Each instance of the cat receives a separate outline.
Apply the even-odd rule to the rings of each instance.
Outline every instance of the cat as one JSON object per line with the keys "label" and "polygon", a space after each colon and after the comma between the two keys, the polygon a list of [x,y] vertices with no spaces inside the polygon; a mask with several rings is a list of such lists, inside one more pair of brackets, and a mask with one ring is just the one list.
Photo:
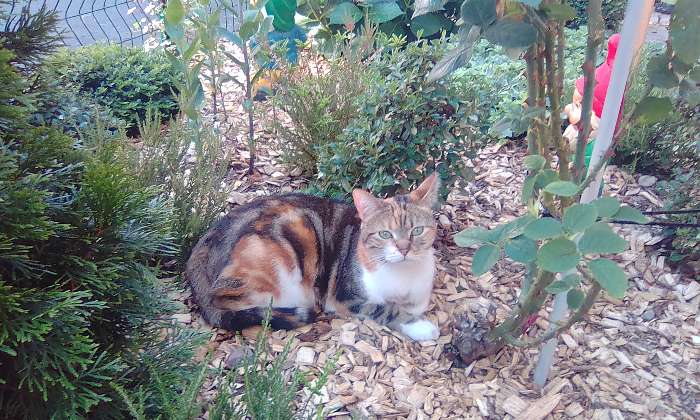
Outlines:
{"label": "cat", "polygon": [[291,329],[312,322],[320,312],[372,319],[399,331],[415,340],[433,340],[439,336],[438,326],[422,317],[428,307],[435,273],[434,243],[436,228],[432,210],[437,204],[440,181],[433,173],[409,194],[380,199],[363,190],[355,189],[352,194],[354,205],[310,195],[291,194],[261,198],[232,210],[202,237],[193,250],[186,267],[186,276],[205,319],[214,326],[235,331],[261,323],[271,303],[270,326],[274,329]]}

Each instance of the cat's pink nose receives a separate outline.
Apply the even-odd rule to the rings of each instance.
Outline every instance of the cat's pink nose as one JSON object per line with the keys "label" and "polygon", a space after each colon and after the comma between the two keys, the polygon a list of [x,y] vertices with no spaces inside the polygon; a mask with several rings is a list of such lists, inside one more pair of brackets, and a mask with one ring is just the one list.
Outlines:
{"label": "cat's pink nose", "polygon": [[408,240],[397,240],[396,242],[396,246],[399,251],[400,252],[405,256],[408,252],[410,248],[410,241]]}

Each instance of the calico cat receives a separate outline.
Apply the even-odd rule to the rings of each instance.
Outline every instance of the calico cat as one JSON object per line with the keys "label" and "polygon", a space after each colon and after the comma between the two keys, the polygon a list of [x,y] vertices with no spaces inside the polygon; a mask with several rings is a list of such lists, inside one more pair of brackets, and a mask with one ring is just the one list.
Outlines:
{"label": "calico cat", "polygon": [[436,228],[432,210],[438,199],[439,179],[434,173],[411,193],[381,200],[360,189],[352,193],[354,205],[308,195],[294,194],[262,198],[234,209],[202,237],[194,249],[187,264],[186,275],[205,319],[214,326],[231,330],[239,330],[254,325],[259,325],[272,301],[270,325],[275,329],[291,329],[310,322],[322,311],[347,316],[367,317],[398,330],[415,340],[437,339],[439,328],[421,316],[428,308],[435,270],[433,243],[436,235]]}

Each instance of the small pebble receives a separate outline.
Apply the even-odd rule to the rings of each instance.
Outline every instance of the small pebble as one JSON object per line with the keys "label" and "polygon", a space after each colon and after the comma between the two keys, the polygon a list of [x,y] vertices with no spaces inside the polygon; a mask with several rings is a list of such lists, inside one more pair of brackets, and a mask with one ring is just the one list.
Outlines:
{"label": "small pebble", "polygon": [[649,321],[653,320],[656,316],[655,311],[651,308],[644,311],[641,316],[644,321]]}

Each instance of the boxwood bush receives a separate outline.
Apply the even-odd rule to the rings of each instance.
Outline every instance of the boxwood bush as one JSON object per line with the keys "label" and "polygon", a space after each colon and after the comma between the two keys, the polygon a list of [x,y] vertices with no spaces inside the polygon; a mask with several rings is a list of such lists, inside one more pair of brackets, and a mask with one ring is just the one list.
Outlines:
{"label": "boxwood bush", "polygon": [[137,131],[138,121],[144,119],[149,106],[163,116],[174,115],[179,109],[174,95],[177,91],[176,82],[180,76],[164,54],[156,51],[147,52],[138,48],[131,48],[114,45],[95,45],[76,49],[63,49],[48,59],[44,66],[43,78],[49,81],[59,81],[64,87],[74,88],[82,94],[94,99],[97,104],[106,108],[125,123],[131,134]]}

